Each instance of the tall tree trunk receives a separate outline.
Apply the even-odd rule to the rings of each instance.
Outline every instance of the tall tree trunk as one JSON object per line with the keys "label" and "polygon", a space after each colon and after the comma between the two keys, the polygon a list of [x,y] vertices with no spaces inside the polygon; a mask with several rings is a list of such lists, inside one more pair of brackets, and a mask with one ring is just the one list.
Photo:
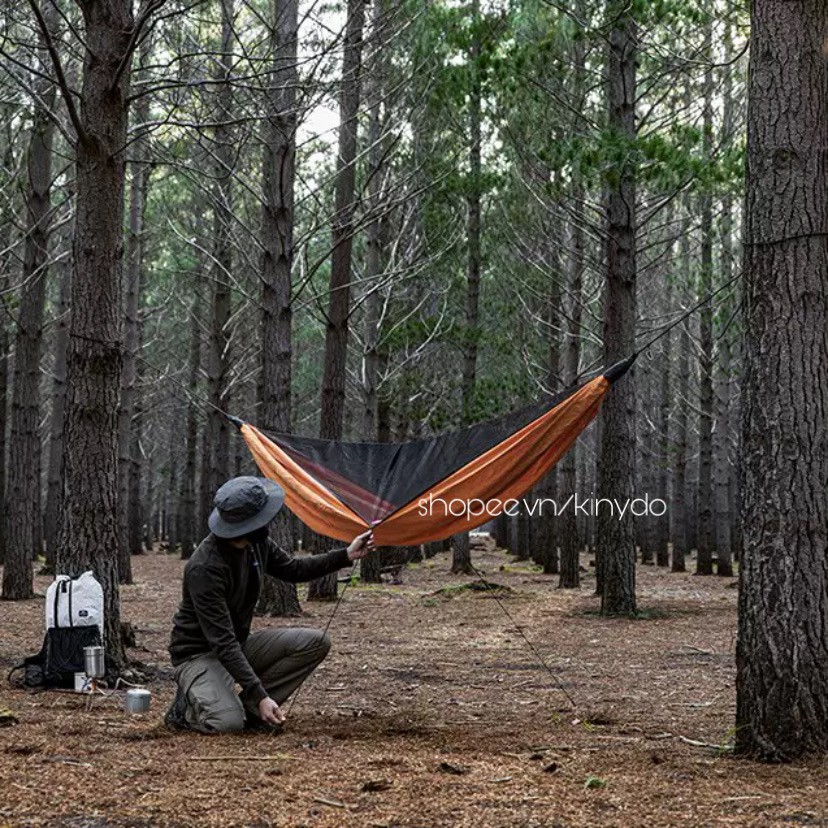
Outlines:
{"label": "tall tree trunk", "polygon": [[[334,440],[341,439],[344,425],[346,368],[349,332],[350,292],[354,227],[354,207],[358,120],[361,90],[363,32],[366,0],[348,0],[341,84],[339,141],[335,190],[335,208],[332,224],[332,249],[324,365],[321,398],[320,437]],[[337,582],[335,574],[310,582],[307,600],[334,600],[337,592]],[[329,547],[328,542],[318,536],[314,542],[315,552],[325,552]]]}
{"label": "tall tree trunk", "polygon": [[[556,251],[550,249],[549,241],[561,235],[560,225],[554,221],[550,232],[544,227],[542,247],[545,253],[543,262],[550,281],[546,304],[546,319],[548,334],[548,358],[546,384],[551,392],[561,391],[561,370],[562,364],[561,345],[562,316],[561,312],[562,282],[565,277],[559,264],[561,260]],[[529,554],[543,569],[544,574],[560,574],[557,529],[557,519],[552,509],[545,509],[538,515],[527,515]],[[557,501],[559,480],[558,467],[554,467],[529,495],[535,497]]]}
{"label": "tall tree trunk", "polygon": [[377,398],[377,387],[379,379],[379,344],[381,317],[381,296],[379,290],[380,278],[384,270],[385,248],[384,230],[387,224],[382,215],[384,141],[383,140],[384,124],[383,99],[385,92],[385,0],[374,0],[372,28],[372,52],[370,64],[368,97],[370,102],[367,159],[368,163],[367,176],[368,205],[371,215],[366,230],[364,321],[364,341],[362,377],[363,407],[362,435],[365,440],[376,440]]}
{"label": "tall tree trunk", "polygon": [[[0,498],[5,498],[6,482],[6,438],[7,416],[9,347],[5,305],[0,320]],[[6,558],[6,545],[4,521],[0,519],[0,563],[4,563]],[[0,281],[0,290],[4,290],[7,284],[5,272]]]}
{"label": "tall tree trunk", "polygon": [[[575,384],[580,367],[581,349],[581,310],[584,264],[583,208],[584,190],[579,174],[574,172],[571,194],[572,206],[572,219],[570,225],[570,245],[568,265],[568,295],[569,299],[564,357],[564,387],[569,388]],[[575,509],[566,509],[560,518],[560,588],[578,588],[580,584],[580,547]],[[578,450],[576,442],[564,456],[561,466],[562,502],[578,491],[576,477]],[[578,60],[575,67],[582,66],[582,61]]]}
{"label": "tall tree trunk", "polygon": [[[139,524],[143,546],[145,552],[151,552],[157,538],[156,507],[157,501],[156,492],[157,476],[155,470],[155,459],[151,441],[147,441],[150,450],[143,456],[143,461],[137,468],[133,467],[134,475],[130,482],[130,502],[129,507],[131,515],[141,515]],[[134,440],[142,441],[147,419],[142,409],[136,412],[136,420],[133,436]],[[131,520],[131,526],[136,526]]]}
{"label": "tall tree trunk", "polygon": [[521,507],[515,518],[516,534],[516,539],[514,551],[516,561],[525,561],[530,559],[530,545],[531,541],[530,530],[530,519],[525,509]]}
{"label": "tall tree trunk", "polygon": [[[466,235],[467,249],[466,274],[466,308],[463,346],[463,363],[461,387],[462,422],[467,425],[475,419],[474,393],[476,381],[479,329],[479,305],[481,278],[481,123],[482,119],[481,108],[480,49],[480,0],[471,0],[471,24],[474,30],[468,58],[471,77],[471,85],[469,97],[469,128],[471,140],[469,148],[469,178],[468,182]],[[465,540],[456,535],[452,548],[452,561],[451,572],[456,573],[471,573],[470,543],[467,533]]]}
{"label": "tall tree trunk", "polygon": [[494,519],[492,535],[495,542],[496,548],[501,549],[508,550],[509,546],[508,529],[508,517],[505,513],[501,513]]}
{"label": "tall tree trunk", "polygon": [[[142,453],[142,440],[150,406],[141,396],[137,396],[133,405],[133,415],[130,427],[129,461],[127,473],[126,501],[121,504],[121,509],[126,515],[127,544],[131,554],[141,554],[145,549],[143,525],[148,518],[148,508],[142,501],[141,493],[142,475],[144,464]],[[145,372],[143,364],[137,364],[134,384],[141,388]],[[142,339],[139,325],[136,353],[140,352]]]}
{"label": "tall tree trunk", "polygon": [[828,222],[828,65],[824,53],[828,30],[828,3],[782,3],[758,0],[752,4],[748,121],[745,271],[745,367],[743,417],[742,525],[744,539],[740,572],[736,737],[737,751],[773,761],[789,760],[806,753],[828,753],[828,557],[825,552],[828,529],[828,244],[825,232]]}
{"label": "tall tree trunk", "polygon": [[69,326],[69,299],[71,287],[71,260],[61,264],[59,293],[53,352],[52,382],[46,507],[45,512],[46,570],[50,574],[55,574],[55,562],[57,557],[58,537],[60,529],[60,512],[61,486],[63,478],[64,443],[63,426],[65,411],[66,387],[66,366]]}
{"label": "tall tree trunk", "polygon": [[471,559],[469,534],[467,532],[453,536],[451,573],[455,574],[473,574]]}
{"label": "tall tree trunk", "polygon": [[[32,558],[43,552],[35,545],[42,536],[36,527],[41,520],[40,364],[48,263],[48,250],[51,215],[52,151],[54,127],[51,115],[55,100],[55,86],[47,79],[40,83],[39,96],[42,104],[35,108],[27,158],[28,187],[26,194],[26,232],[22,278],[22,291],[18,313],[15,346],[8,473],[6,484],[4,517],[7,548],[1,593],[5,599],[25,599],[33,596]],[[53,3],[43,2],[42,11],[50,34],[55,30],[57,10]],[[41,34],[41,48],[45,51],[45,35]]]}
{"label": "tall tree trunk", "polygon": [[470,549],[470,537],[468,531],[452,537],[452,559],[451,574],[474,574],[473,566],[471,562]]}
{"label": "tall tree trunk", "polygon": [[124,156],[127,134],[126,94],[129,87],[130,53],[134,26],[131,0],[89,0],[82,5],[86,42],[94,45],[94,55],[88,51],[84,64],[80,118],[81,131],[76,144],[77,206],[73,248],[74,264],[71,291],[72,311],[67,366],[67,395],[64,431],[66,443],[62,527],[57,566],[60,571],[74,576],[91,568],[104,588],[107,650],[119,664],[125,658],[121,633],[117,563],[118,535],[117,439],[121,364],[121,253],[123,230]]}
{"label": "tall tree trunk", "polygon": [[[657,489],[657,497],[667,503],[669,499],[670,431],[670,410],[673,375],[672,370],[672,332],[668,331],[662,339],[658,363],[660,368],[659,381],[659,431]],[[663,516],[649,518],[656,521],[656,565],[664,567],[670,566],[669,546],[670,532],[670,516],[668,510]],[[665,284],[663,299],[663,316],[668,320],[673,310],[672,303],[673,287],[669,277]],[[667,245],[667,259],[672,262],[672,240]],[[672,221],[666,221],[668,227],[672,226]]]}
{"label": "tall tree trunk", "polygon": [[[688,503],[687,469],[689,418],[688,411],[689,385],[689,359],[692,346],[687,320],[680,325],[677,345],[678,355],[676,370],[678,389],[675,422],[675,444],[673,456],[673,482],[671,512],[672,516],[672,572],[686,572],[686,557],[689,552],[687,517],[689,512]],[[679,235],[680,239],[679,264],[681,290],[687,290],[690,270],[690,255],[689,222],[685,205],[683,205]]]}
{"label": "tall tree trunk", "polygon": [[[646,413],[642,418],[645,422],[642,434],[637,446],[637,468],[636,487],[640,487],[640,491],[648,493],[652,491],[656,438],[655,429],[653,425],[654,419],[650,414],[654,397],[652,392],[653,376],[651,354],[645,354],[638,364],[638,373],[636,377],[636,399],[641,411]],[[634,517],[635,542],[640,554],[640,560],[643,565],[652,565],[654,561],[654,547],[649,515]]]}
{"label": "tall tree trunk", "polygon": [[[699,357],[700,379],[699,408],[699,478],[697,520],[698,546],[696,575],[712,575],[713,521],[712,459],[713,405],[713,312],[712,303],[708,302],[701,307],[699,315],[700,333],[700,353]],[[713,285],[713,252],[712,191],[710,183],[703,185],[700,208],[701,220],[701,273],[699,294],[703,297],[711,293]],[[705,22],[704,52],[706,63],[704,82],[703,143],[703,157],[710,160],[712,152],[712,109],[713,77],[711,44],[712,20]]]}
{"label": "tall tree trunk", "polygon": [[[189,559],[195,548],[200,532],[204,531],[204,525],[198,526],[196,488],[198,433],[198,413],[195,402],[198,389],[201,359],[201,321],[203,309],[203,293],[204,263],[202,254],[198,252],[193,276],[193,296],[190,323],[190,332],[188,378],[188,390],[185,461],[185,472],[182,484],[181,511],[181,556],[183,560]],[[201,222],[200,215],[197,219],[197,238],[201,239]]]}
{"label": "tall tree trunk", "polygon": [[[630,7],[618,0],[610,0],[607,5],[608,16],[613,22],[609,33],[608,82],[609,127],[625,148],[614,179],[607,187],[607,271],[604,301],[604,364],[610,365],[630,355],[635,346],[636,302],[636,174],[635,150],[636,130],[635,117],[637,34]],[[624,501],[634,496],[635,433],[635,384],[631,376],[618,382],[603,407],[599,492],[600,497]],[[634,614],[636,610],[635,581],[635,536],[632,516],[628,509],[620,520],[604,511],[597,521],[597,553],[604,569],[601,608],[603,614]]]}
{"label": "tall tree trunk", "polygon": [[234,131],[230,124],[233,118],[233,82],[234,0],[221,0],[222,19],[220,64],[218,73],[217,122],[214,132],[215,187],[214,192],[214,265],[212,269],[213,288],[211,312],[211,321],[207,359],[208,392],[211,407],[207,414],[207,425],[204,444],[204,461],[202,467],[201,510],[202,525],[206,525],[206,519],[210,512],[214,493],[227,479],[230,467],[229,424],[218,409],[226,410],[229,379],[229,326],[232,308],[230,286],[230,275],[233,267],[232,248],[233,199]]}
{"label": "tall tree trunk", "polygon": [[[274,0],[272,30],[273,90],[269,97],[263,160],[263,197],[262,235],[264,241],[262,267],[262,422],[275,430],[289,432],[291,427],[291,381],[292,335],[291,277],[293,258],[295,135],[297,126],[296,111],[298,0]],[[267,577],[257,607],[257,613],[275,616],[299,615],[300,611],[296,586]],[[277,517],[272,532],[275,541],[291,553],[294,546],[291,516],[284,511]]]}
{"label": "tall tree trunk", "polygon": [[[4,502],[6,467],[6,440],[9,355],[8,322],[10,317],[6,295],[12,269],[11,257],[4,257],[0,262],[0,503]],[[10,127],[12,119],[13,105],[5,104],[0,109],[0,114],[6,127],[3,157],[3,185],[11,178],[14,167],[15,144]],[[5,250],[10,246],[14,224],[12,217],[14,210],[12,201],[0,215],[0,247]],[[0,564],[5,560],[5,538],[4,521],[0,518]]]}
{"label": "tall tree trunk", "polygon": [[[731,364],[730,347],[726,332],[720,340],[715,387],[715,405],[716,427],[713,437],[715,490],[714,495],[715,517],[715,544],[717,555],[716,571],[719,576],[733,577],[732,557],[732,542],[730,528],[730,467],[729,450],[730,428],[730,400]],[[731,246],[723,241],[722,248],[723,252]],[[723,276],[729,273],[730,267],[723,267]],[[722,308],[731,308],[731,303],[723,303]],[[729,222],[723,220],[723,234]],[[730,232],[729,225],[726,232]]]}
{"label": "tall tree trunk", "polygon": [[[385,227],[387,223],[382,216],[384,132],[384,113],[382,104],[385,91],[385,0],[374,0],[372,28],[372,47],[367,95],[370,102],[367,160],[368,202],[371,217],[366,230],[365,281],[367,294],[364,301],[364,342],[362,380],[363,402],[362,436],[367,441],[378,439],[377,428],[378,399],[377,392],[380,363],[381,296],[378,289],[384,268],[385,250]],[[360,579],[367,583],[381,583],[382,563],[387,554],[385,547],[377,548],[360,561]]]}
{"label": "tall tree trunk", "polygon": [[[124,346],[118,440],[119,460],[119,501],[122,505],[119,511],[119,579],[122,584],[132,583],[131,554],[141,551],[140,540],[137,548],[130,545],[129,509],[122,506],[129,503],[129,480],[132,464],[136,460],[131,456],[133,421],[136,407],[137,381],[137,358],[141,340],[140,300],[144,250],[144,208],[149,177],[146,156],[148,137],[142,133],[132,142],[131,178],[129,188],[129,207],[126,249],[124,320]],[[135,111],[138,125],[146,123],[149,118],[149,97],[145,95],[140,98]],[[149,39],[146,39],[142,54],[148,54]]]}
{"label": "tall tree trunk", "polygon": [[[729,325],[735,305],[731,302],[724,302],[720,311],[719,355],[714,393],[716,429],[714,433],[715,527],[715,542],[717,554],[717,575],[732,577],[731,496],[731,466],[729,452],[731,425],[731,353]],[[730,190],[726,188],[722,201],[721,236],[721,269],[722,283],[726,284],[732,279],[732,263],[733,251],[732,228],[733,198]],[[733,126],[732,78],[733,66],[726,66],[723,88],[722,142],[730,141]],[[732,25],[729,16],[726,21],[724,38],[725,54],[728,58],[733,52]]]}
{"label": "tall tree trunk", "polygon": [[168,449],[167,466],[168,471],[165,504],[165,538],[169,552],[176,552],[179,541],[178,528],[178,502],[177,493],[179,486],[179,469],[178,434],[177,427],[178,418],[176,414],[171,425]]}
{"label": "tall tree trunk", "polygon": [[472,25],[475,31],[470,48],[469,61],[471,84],[469,99],[469,127],[471,139],[469,151],[469,174],[467,202],[467,221],[466,225],[467,257],[466,311],[463,348],[463,368],[461,388],[463,422],[467,424],[473,420],[474,390],[476,380],[479,328],[479,305],[481,273],[481,91],[479,62],[480,58],[480,40],[479,33],[480,5],[479,0],[472,0]]}

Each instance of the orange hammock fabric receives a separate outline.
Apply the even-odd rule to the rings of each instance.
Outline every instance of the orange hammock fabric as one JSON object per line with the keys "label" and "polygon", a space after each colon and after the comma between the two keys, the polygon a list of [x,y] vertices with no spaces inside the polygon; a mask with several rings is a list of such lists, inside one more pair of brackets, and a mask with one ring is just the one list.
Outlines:
{"label": "orange hammock fabric", "polygon": [[[249,424],[241,424],[241,433],[262,473],[285,488],[287,506],[316,533],[346,541],[372,527],[376,545],[403,546],[438,540],[476,528],[501,513],[510,502],[523,496],[552,469],[596,415],[611,384],[621,374],[615,368],[598,377],[508,434],[498,430],[485,424],[445,437],[400,444],[341,443],[282,435],[269,436]],[[467,460],[467,455],[480,446],[486,448]]]}

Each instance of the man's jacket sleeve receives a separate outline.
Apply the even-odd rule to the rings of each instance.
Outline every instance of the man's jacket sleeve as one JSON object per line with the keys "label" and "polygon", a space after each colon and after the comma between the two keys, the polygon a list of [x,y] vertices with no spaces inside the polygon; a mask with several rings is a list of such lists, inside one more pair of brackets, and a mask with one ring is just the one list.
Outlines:
{"label": "man's jacket sleeve", "polygon": [[211,648],[227,671],[242,688],[252,703],[257,704],[268,695],[261,682],[247,660],[236,637],[232,620],[226,601],[226,587],[221,573],[204,566],[195,566],[189,571],[188,584],[190,594],[201,629]]}
{"label": "man's jacket sleeve", "polygon": [[280,580],[295,583],[310,581],[336,571],[350,564],[346,548],[334,549],[327,553],[300,557],[293,557],[277,545],[271,538],[267,540],[267,559],[265,565],[265,571],[270,575]]}

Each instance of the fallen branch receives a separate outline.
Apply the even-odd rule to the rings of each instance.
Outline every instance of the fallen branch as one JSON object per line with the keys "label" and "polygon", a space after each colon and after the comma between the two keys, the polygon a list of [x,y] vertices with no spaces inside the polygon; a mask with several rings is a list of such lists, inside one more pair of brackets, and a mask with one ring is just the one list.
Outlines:
{"label": "fallen branch", "polygon": [[714,655],[716,651],[701,648],[691,645],[685,644],[681,647],[704,655]]}
{"label": "fallen branch", "polygon": [[688,738],[678,734],[678,739],[691,746],[707,748],[720,752],[731,752],[735,749],[733,745],[725,744],[714,744]]}
{"label": "fallen branch", "polygon": [[347,804],[332,800],[319,796],[313,796],[313,802],[337,808],[344,809],[348,808]]}
{"label": "fallen branch", "polygon": [[195,756],[187,757],[187,761],[267,761],[287,759],[294,759],[294,756],[287,754],[271,754],[269,755],[228,755],[206,756]]}

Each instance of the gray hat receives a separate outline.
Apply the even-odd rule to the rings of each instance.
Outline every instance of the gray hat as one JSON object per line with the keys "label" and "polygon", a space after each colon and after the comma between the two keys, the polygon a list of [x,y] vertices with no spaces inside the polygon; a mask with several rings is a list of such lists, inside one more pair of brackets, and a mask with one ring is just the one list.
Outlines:
{"label": "gray hat", "polygon": [[214,508],[209,517],[208,524],[210,531],[219,538],[228,539],[239,538],[269,524],[283,505],[285,496],[282,487],[269,479],[250,476],[242,476],[231,479],[219,488],[214,499]]}

